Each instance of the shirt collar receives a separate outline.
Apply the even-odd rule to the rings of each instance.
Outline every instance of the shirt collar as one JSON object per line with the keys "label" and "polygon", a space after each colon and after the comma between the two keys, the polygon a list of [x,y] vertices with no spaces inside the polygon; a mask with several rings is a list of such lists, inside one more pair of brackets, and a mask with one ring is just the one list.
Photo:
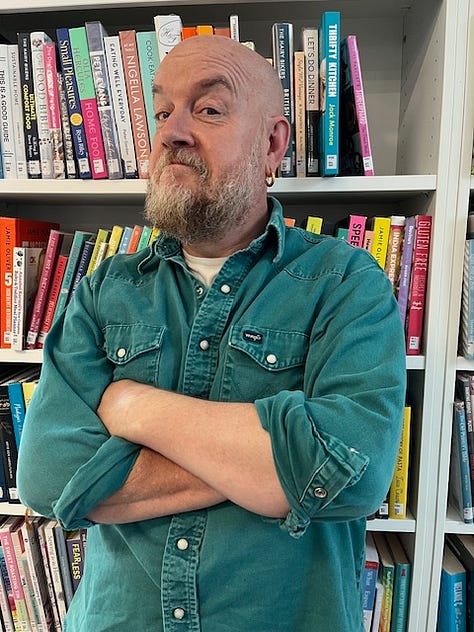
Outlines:
{"label": "shirt collar", "polygon": [[[264,244],[270,244],[276,251],[272,262],[277,263],[283,254],[285,243],[285,230],[286,228],[283,216],[283,210],[281,204],[275,197],[268,196],[268,206],[269,218],[265,232],[250,243],[247,249],[258,253],[262,248]],[[177,240],[164,234],[160,234],[156,240],[152,244],[148,254],[138,263],[137,269],[139,273],[143,273],[146,266],[155,256],[161,259],[170,259],[181,254],[181,245]]]}

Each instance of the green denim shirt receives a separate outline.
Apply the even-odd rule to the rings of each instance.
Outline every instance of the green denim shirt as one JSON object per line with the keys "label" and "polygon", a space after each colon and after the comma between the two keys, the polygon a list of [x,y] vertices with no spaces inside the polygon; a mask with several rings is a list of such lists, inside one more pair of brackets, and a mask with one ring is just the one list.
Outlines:
{"label": "green denim shirt", "polygon": [[[89,527],[85,571],[66,618],[65,632],[329,632],[363,632],[360,582],[365,550],[365,517],[380,506],[390,483],[399,440],[405,392],[405,354],[401,321],[389,280],[370,254],[336,239],[285,226],[279,202],[269,198],[270,217],[265,233],[226,261],[211,287],[207,288],[186,268],[178,242],[162,235],[151,247],[135,254],[111,257],[80,284],[66,312],[47,335],[41,379],[28,411],[19,454],[18,484],[21,501],[41,514],[57,518],[65,528]],[[112,381],[127,378],[201,398],[233,402],[254,402],[263,427],[269,432],[277,471],[291,509],[285,520],[261,517],[229,502],[203,510],[121,525],[92,524],[86,517],[94,506],[124,485],[141,447],[108,434],[95,412],[105,387]]]}

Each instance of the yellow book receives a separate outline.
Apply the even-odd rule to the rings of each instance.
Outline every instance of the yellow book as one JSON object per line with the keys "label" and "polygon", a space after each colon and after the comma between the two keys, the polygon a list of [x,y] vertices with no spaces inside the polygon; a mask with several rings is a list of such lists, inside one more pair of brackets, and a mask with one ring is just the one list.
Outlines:
{"label": "yellow book", "polygon": [[373,226],[371,226],[373,233],[373,239],[371,249],[371,253],[382,268],[384,268],[387,254],[388,244],[390,232],[390,225],[391,221],[389,217],[375,217],[373,220]]}
{"label": "yellow book", "polygon": [[151,232],[150,239],[149,237],[148,245],[151,245],[159,235],[160,232],[158,228],[154,227]]}
{"label": "yellow book", "polygon": [[95,241],[94,247],[90,261],[88,267],[86,275],[92,274],[90,273],[94,270],[97,264],[99,254],[101,247],[104,242],[108,241],[109,235],[109,231],[105,229],[99,229],[96,236]]}
{"label": "yellow book", "polygon": [[389,492],[389,518],[398,519],[405,519],[407,515],[407,508],[408,486],[409,464],[410,433],[411,427],[411,407],[406,405],[404,409],[402,431],[395,469]]}
{"label": "yellow book", "polygon": [[34,379],[36,380],[26,381],[21,383],[24,401],[25,405],[25,409],[27,409],[31,400],[34,391],[38,383],[38,379]]}
{"label": "yellow book", "polygon": [[323,218],[322,217],[312,216],[307,216],[306,230],[317,234],[321,234],[323,222]]}
{"label": "yellow book", "polygon": [[196,34],[199,35],[213,35],[214,33],[214,29],[212,25],[197,25],[196,28]]}
{"label": "yellow book", "polygon": [[111,232],[110,236],[107,250],[105,256],[107,258],[113,255],[117,252],[120,241],[123,231],[123,227],[118,225],[114,225]]}

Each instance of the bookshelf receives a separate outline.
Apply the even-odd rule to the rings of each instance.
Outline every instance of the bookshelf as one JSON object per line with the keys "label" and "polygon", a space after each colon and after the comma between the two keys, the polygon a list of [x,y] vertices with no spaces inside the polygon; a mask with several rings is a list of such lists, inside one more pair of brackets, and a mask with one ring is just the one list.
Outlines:
{"label": "bookshelf", "polygon": [[[154,14],[179,12],[184,24],[211,23],[224,26],[230,13],[239,14],[241,38],[255,41],[259,52],[268,57],[271,49],[271,24],[276,21],[293,21],[296,35],[306,24],[318,24],[322,10],[341,10],[342,35],[354,33],[358,36],[376,176],[371,178],[351,177],[277,180],[271,192],[281,199],[288,213],[301,220],[308,214],[321,214],[335,220],[357,210],[366,214],[431,214],[434,220],[423,355],[407,358],[409,396],[413,409],[411,488],[411,514],[405,521],[377,520],[368,523],[371,530],[399,531],[412,557],[413,567],[408,632],[435,630],[443,540],[445,533],[463,529],[457,520],[446,513],[452,392],[459,361],[456,356],[463,240],[469,195],[474,195],[474,179],[469,177],[473,125],[474,95],[474,0],[346,0],[322,1],[180,0],[76,0],[73,10],[65,0],[25,0],[18,11],[18,0],[3,0],[0,9],[0,34],[13,41],[18,30],[31,31],[40,28],[52,33],[59,26],[79,26],[89,19],[100,19],[112,35],[123,27],[152,31]],[[0,181],[0,210],[19,216],[59,221],[64,229],[98,229],[98,225],[139,221],[147,184],[142,181]],[[15,352],[0,350],[0,363],[41,362],[41,352]],[[13,514],[22,510],[18,506],[0,506],[0,511]]]}

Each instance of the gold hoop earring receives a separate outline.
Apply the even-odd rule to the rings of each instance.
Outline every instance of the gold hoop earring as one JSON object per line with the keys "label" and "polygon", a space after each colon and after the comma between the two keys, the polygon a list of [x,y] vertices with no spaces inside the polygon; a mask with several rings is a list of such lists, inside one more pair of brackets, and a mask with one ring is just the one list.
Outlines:
{"label": "gold hoop earring", "polygon": [[275,174],[272,170],[271,174],[267,175],[266,174],[265,181],[268,188],[269,186],[269,188],[273,186],[275,182]]}

